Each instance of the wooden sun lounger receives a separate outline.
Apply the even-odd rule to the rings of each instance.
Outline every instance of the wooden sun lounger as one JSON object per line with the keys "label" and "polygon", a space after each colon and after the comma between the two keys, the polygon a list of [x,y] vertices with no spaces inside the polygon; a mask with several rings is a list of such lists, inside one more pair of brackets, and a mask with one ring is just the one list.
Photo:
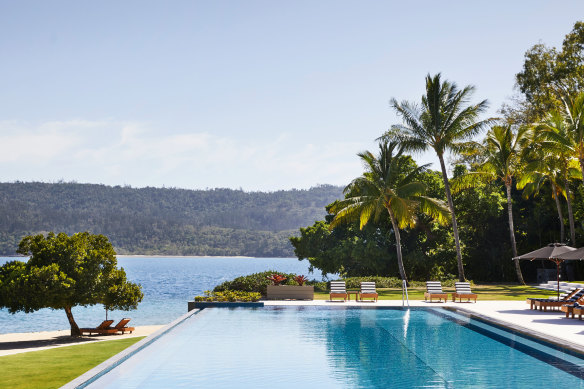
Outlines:
{"label": "wooden sun lounger", "polygon": [[134,327],[126,327],[126,324],[132,319],[127,318],[123,318],[117,325],[112,328],[117,332],[121,332],[123,334],[126,332],[132,333],[135,329]]}
{"label": "wooden sun lounger", "polygon": [[574,309],[583,307],[584,305],[584,295],[582,295],[574,302],[569,304],[563,303],[565,304],[560,307],[560,310],[566,313],[566,318],[570,318],[568,317],[574,318],[575,313]]}
{"label": "wooden sun lounger", "polygon": [[457,297],[459,300],[459,302],[462,302],[462,298],[466,298],[469,303],[472,298],[476,304],[476,302],[478,295],[474,293],[471,292],[470,282],[456,282],[455,284],[456,292],[452,294],[452,301],[455,302]]}
{"label": "wooden sun lounger", "polygon": [[448,293],[443,293],[441,283],[438,281],[427,281],[426,284],[427,290],[424,294],[424,298],[426,302],[428,298],[429,299],[431,303],[433,298],[439,298],[440,302],[443,298],[446,303],[448,298]]}
{"label": "wooden sun lounger", "polygon": [[[563,301],[565,305],[565,303],[566,303],[578,293],[584,289],[579,288],[575,288],[566,294],[560,296],[560,300],[558,301]],[[527,303],[530,304],[530,309],[537,309],[536,304],[536,302],[546,301],[549,302],[556,302],[559,300],[555,299],[554,299],[532,298],[527,298]],[[541,305],[537,305],[540,306],[540,311],[541,309]]]}
{"label": "wooden sun lounger", "polygon": [[94,333],[97,334],[112,334],[117,332],[117,330],[115,330],[110,327],[114,320],[104,320],[100,325],[95,328],[80,328],[81,334],[86,333],[90,335]]}
{"label": "wooden sun lounger", "polygon": [[574,315],[578,315],[578,319],[581,320],[582,320],[582,316],[584,313],[584,306],[580,306],[578,307],[574,307],[573,309],[573,313]]}
{"label": "wooden sun lounger", "polygon": [[583,289],[579,289],[576,293],[570,294],[563,300],[559,300],[545,299],[535,300],[533,304],[536,310],[539,306],[539,310],[547,311],[548,308],[553,309],[557,308],[561,309],[562,306],[567,304],[576,302],[578,299],[584,295]]}
{"label": "wooden sun lounger", "polygon": [[363,301],[363,298],[373,298],[376,303],[378,299],[378,294],[376,290],[375,282],[361,282],[361,289],[359,295],[359,296],[360,301]]}
{"label": "wooden sun lounger", "polygon": [[345,281],[331,281],[330,299],[332,302],[333,298],[343,298],[346,303],[348,296],[346,289],[346,285]]}

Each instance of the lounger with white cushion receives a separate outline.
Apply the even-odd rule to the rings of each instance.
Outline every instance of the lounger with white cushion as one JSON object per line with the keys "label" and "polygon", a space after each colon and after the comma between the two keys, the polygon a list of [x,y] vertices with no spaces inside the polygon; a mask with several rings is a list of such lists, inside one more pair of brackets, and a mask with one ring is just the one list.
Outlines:
{"label": "lounger with white cushion", "polygon": [[426,287],[427,289],[424,295],[425,301],[430,300],[431,303],[433,298],[438,298],[440,302],[443,298],[445,303],[446,302],[448,298],[448,294],[443,292],[442,289],[441,283],[438,281],[427,281],[426,283]]}
{"label": "lounger with white cushion", "polygon": [[363,301],[363,298],[373,298],[375,302],[376,301],[378,300],[378,294],[376,290],[375,282],[361,282],[361,287],[359,295],[361,301]]}
{"label": "lounger with white cushion", "polygon": [[346,285],[345,281],[331,281],[330,300],[331,300],[336,297],[340,298],[342,297],[345,301],[347,300],[348,296],[346,289]]}
{"label": "lounger with white cushion", "polygon": [[471,292],[470,282],[456,282],[455,285],[456,292],[452,294],[452,301],[455,302],[457,297],[461,303],[463,298],[465,298],[469,303],[472,298],[476,302],[477,298],[477,294]]}

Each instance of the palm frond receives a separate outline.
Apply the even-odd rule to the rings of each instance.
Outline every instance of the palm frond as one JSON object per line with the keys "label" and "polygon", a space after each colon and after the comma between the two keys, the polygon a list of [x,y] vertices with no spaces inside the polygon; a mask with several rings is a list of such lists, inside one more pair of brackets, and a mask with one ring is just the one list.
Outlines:
{"label": "palm frond", "polygon": [[495,179],[496,179],[496,175],[488,172],[469,172],[469,173],[453,178],[450,181],[452,193],[457,193],[463,190],[477,187],[481,184],[487,183]]}
{"label": "palm frond", "polygon": [[444,201],[429,197],[425,196],[418,196],[415,200],[419,203],[420,209],[422,212],[430,216],[439,223],[443,225],[446,225],[450,223],[450,217],[451,215],[447,205]]}

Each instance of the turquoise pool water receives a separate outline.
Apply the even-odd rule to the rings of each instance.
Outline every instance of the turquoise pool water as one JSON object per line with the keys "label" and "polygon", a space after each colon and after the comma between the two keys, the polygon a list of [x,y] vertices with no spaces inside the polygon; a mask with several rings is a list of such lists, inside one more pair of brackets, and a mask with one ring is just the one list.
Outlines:
{"label": "turquoise pool water", "polygon": [[89,385],[93,388],[156,388],[179,387],[210,388],[491,388],[584,387],[584,360],[518,335],[441,309],[366,309],[307,307],[267,307],[259,309],[206,309],[184,321],[168,333]]}

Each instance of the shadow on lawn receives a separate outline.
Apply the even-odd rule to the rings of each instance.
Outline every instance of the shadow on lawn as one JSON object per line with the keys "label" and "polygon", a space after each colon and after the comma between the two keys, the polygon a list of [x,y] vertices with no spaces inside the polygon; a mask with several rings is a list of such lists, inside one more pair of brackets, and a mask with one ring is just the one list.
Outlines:
{"label": "shadow on lawn", "polygon": [[65,345],[72,344],[77,344],[87,342],[93,342],[97,340],[83,337],[59,336],[50,339],[36,340],[13,341],[9,342],[0,342],[0,350],[17,350],[33,348],[46,347],[52,347]]}

